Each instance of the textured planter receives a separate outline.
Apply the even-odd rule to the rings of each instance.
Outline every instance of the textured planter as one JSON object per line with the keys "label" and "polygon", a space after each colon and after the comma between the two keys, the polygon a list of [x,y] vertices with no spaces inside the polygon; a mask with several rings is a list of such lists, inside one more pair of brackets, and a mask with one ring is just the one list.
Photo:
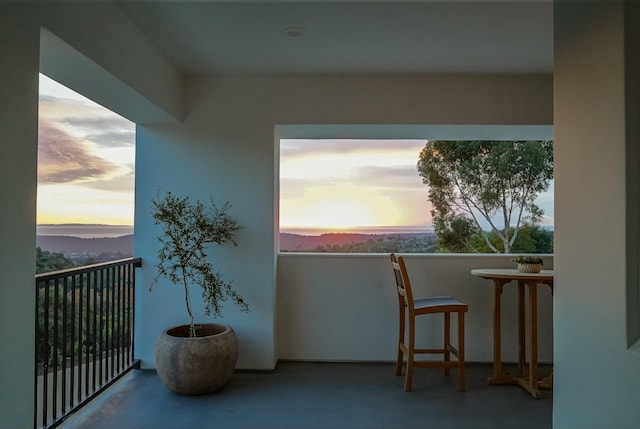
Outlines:
{"label": "textured planter", "polygon": [[238,354],[238,342],[235,332],[229,326],[217,324],[196,325],[197,338],[190,338],[188,333],[189,325],[182,325],[165,330],[158,339],[155,349],[156,370],[161,381],[173,392],[183,395],[201,395],[214,392],[226,384],[233,373],[236,365]]}
{"label": "textured planter", "polygon": [[519,272],[526,273],[538,273],[540,272],[542,268],[542,264],[518,264],[518,268]]}

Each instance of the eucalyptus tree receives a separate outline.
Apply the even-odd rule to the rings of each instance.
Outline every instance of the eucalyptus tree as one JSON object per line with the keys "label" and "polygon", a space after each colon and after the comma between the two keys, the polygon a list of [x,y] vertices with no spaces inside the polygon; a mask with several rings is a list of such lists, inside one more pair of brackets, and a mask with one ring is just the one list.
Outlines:
{"label": "eucalyptus tree", "polygon": [[[440,247],[454,252],[477,251],[471,243],[471,237],[479,233],[491,251],[509,253],[522,227],[526,225],[538,225],[544,212],[536,203],[537,196],[548,189],[553,176],[553,141],[453,141],[437,140],[428,142],[419,155],[417,170],[428,188],[428,198],[432,204],[432,216]],[[497,244],[490,239],[490,234],[500,239]]]}

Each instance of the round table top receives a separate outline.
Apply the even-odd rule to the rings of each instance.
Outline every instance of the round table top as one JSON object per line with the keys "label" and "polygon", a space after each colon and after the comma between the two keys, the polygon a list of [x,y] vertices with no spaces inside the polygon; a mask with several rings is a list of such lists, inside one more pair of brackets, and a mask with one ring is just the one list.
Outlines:
{"label": "round table top", "polygon": [[554,274],[553,270],[542,270],[538,273],[525,273],[521,272],[516,269],[474,269],[470,271],[472,275],[489,279],[497,278],[520,279],[524,280],[529,279],[549,280],[553,280]]}

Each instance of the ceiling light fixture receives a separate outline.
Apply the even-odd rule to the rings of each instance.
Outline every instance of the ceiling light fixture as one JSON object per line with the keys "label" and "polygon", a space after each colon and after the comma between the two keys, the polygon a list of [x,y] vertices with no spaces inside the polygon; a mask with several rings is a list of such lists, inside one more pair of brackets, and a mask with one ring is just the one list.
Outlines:
{"label": "ceiling light fixture", "polygon": [[303,28],[297,27],[291,26],[293,27],[288,27],[283,29],[282,31],[284,35],[290,38],[294,38],[295,39],[303,37],[307,30]]}

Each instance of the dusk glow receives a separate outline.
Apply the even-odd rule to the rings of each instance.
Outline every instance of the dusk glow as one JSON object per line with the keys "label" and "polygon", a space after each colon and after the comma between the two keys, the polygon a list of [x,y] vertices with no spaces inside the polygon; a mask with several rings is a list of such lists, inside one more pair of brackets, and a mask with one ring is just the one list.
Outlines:
{"label": "dusk glow", "polygon": [[378,227],[408,226],[418,230],[431,229],[430,206],[426,198],[426,189],[416,169],[419,152],[427,142],[423,140],[281,140],[280,153],[280,230],[284,231],[310,227],[331,230],[345,230],[357,227],[365,228]]}
{"label": "dusk glow", "polygon": [[121,225],[133,225],[134,197],[135,124],[40,74],[38,177],[38,202],[37,223],[91,223]]}
{"label": "dusk glow", "polygon": [[[431,205],[427,198],[428,189],[417,172],[418,157],[428,140],[340,140],[282,139],[280,143],[280,231],[316,235],[324,232],[365,231],[432,231]],[[549,191],[540,195],[537,202],[545,212],[542,222],[543,226],[553,226],[553,181]],[[490,229],[488,224],[482,228]]]}
{"label": "dusk glow", "polygon": [[[402,228],[413,231],[432,231],[431,206],[427,198],[428,191],[417,171],[418,155],[428,140],[410,140],[282,139],[280,143],[280,231],[315,230],[319,232]],[[118,225],[133,225],[135,171],[135,124],[40,74],[39,146],[38,157],[38,224],[87,223]],[[539,196],[538,203],[545,212],[542,225],[553,225],[553,181],[550,191]]]}

